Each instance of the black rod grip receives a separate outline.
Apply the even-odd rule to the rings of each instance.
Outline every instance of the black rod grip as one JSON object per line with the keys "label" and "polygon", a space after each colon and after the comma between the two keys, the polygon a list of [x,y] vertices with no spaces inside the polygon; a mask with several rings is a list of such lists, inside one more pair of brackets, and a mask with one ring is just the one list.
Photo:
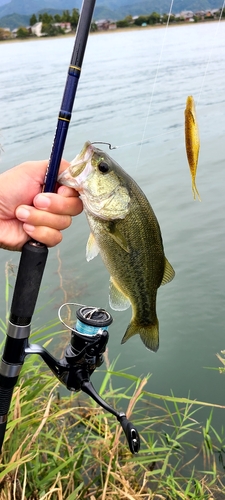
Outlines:
{"label": "black rod grip", "polygon": [[7,417],[10,406],[11,401],[14,387],[16,380],[14,380],[12,386],[13,387],[0,387],[0,453],[1,453],[7,422]]}
{"label": "black rod grip", "polygon": [[33,314],[37,299],[42,278],[48,253],[48,249],[45,245],[39,244],[33,241],[29,241],[24,245],[21,256],[12,302],[10,320],[13,324],[22,326],[30,323]]}

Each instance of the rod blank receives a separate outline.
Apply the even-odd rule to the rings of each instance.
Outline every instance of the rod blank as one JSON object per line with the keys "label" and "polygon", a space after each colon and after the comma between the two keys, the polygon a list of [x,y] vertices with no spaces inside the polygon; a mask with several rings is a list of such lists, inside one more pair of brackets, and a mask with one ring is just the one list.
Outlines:
{"label": "rod blank", "polygon": [[[32,241],[25,244],[22,251],[12,302],[9,325],[4,350],[0,364],[0,453],[3,444],[7,420],[8,410],[9,412],[14,387],[17,381],[26,353],[30,331],[29,327],[35,307],[47,258],[48,250],[46,246],[36,242]],[[45,180],[44,192],[53,192],[55,187],[68,129],[79,79],[88,36],[93,12],[95,4],[95,0],[83,0],[80,16],[77,29],[71,61],[69,68],[55,135]]]}

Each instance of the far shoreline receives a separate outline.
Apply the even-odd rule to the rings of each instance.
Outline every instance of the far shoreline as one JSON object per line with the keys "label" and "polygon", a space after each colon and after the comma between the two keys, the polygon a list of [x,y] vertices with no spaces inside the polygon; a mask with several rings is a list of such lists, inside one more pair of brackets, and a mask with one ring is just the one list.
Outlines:
{"label": "far shoreline", "polygon": [[[212,19],[212,20],[193,22],[184,22],[167,24],[140,26],[136,26],[120,28],[104,30],[100,30],[89,33],[89,36],[97,36],[105,34],[112,34],[124,32],[128,32],[144,30],[151,30],[167,28],[174,28],[182,26],[190,26],[206,24],[210,24],[216,22],[220,22],[225,21],[225,19],[218,20]],[[75,37],[76,32],[73,31],[69,33],[61,35],[37,37],[38,36],[29,36],[26,38],[17,38],[17,37],[9,39],[4,40],[0,40],[0,44],[3,43],[16,43],[34,41],[40,41],[54,39],[63,39],[73,37]]]}

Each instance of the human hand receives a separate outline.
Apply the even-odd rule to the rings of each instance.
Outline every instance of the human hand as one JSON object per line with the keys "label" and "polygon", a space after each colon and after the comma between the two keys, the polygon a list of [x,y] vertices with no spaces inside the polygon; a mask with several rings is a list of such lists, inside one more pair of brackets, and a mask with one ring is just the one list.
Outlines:
{"label": "human hand", "polygon": [[[70,226],[72,216],[77,215],[82,212],[82,203],[77,192],[71,188],[63,186],[58,187],[57,193],[42,193],[42,188],[48,163],[48,159],[41,161],[32,161],[23,163],[1,174],[0,175],[0,248],[11,250],[21,250],[23,245],[31,238],[45,244],[49,247],[57,245],[62,239],[62,230]],[[68,167],[68,162],[62,160],[59,171],[60,173]]]}

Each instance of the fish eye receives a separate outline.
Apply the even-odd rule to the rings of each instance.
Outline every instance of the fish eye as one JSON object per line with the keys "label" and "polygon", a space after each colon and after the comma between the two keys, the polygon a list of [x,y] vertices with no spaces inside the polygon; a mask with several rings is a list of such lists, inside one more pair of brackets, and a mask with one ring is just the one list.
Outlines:
{"label": "fish eye", "polygon": [[102,161],[98,164],[98,167],[99,171],[103,173],[107,173],[109,170],[109,166],[106,162]]}

